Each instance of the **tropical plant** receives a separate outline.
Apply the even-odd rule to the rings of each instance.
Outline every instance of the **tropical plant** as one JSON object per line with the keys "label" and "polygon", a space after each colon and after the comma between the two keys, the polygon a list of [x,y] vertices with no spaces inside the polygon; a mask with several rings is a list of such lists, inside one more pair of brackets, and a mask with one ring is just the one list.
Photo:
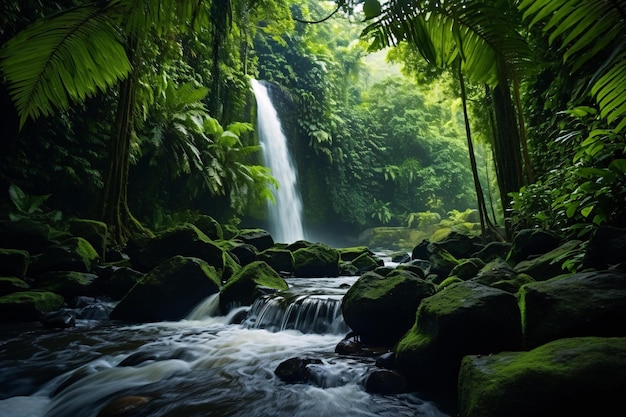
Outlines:
{"label": "tropical plant", "polygon": [[385,3],[379,13],[368,16],[373,22],[363,31],[363,36],[369,38],[373,49],[380,49],[407,40],[431,64],[439,66],[451,66],[457,69],[461,87],[469,151],[482,224],[487,226],[493,234],[499,235],[489,220],[485,202],[478,176],[468,120],[464,79],[465,75],[476,82],[496,85],[496,95],[497,145],[494,150],[498,160],[498,179],[502,194],[519,189],[523,182],[520,138],[509,88],[509,79],[517,79],[520,73],[527,65],[530,55],[529,49],[523,37],[517,32],[518,22],[509,2],[484,2],[463,0],[434,2],[424,1],[396,0]]}
{"label": "tropical plant", "polygon": [[613,124],[615,131],[620,132],[626,125],[626,2],[622,0],[521,0],[518,7],[524,12],[524,18],[531,27],[544,20],[543,30],[549,37],[550,44],[559,41],[564,61],[571,62],[573,71],[591,63],[596,69],[585,92],[592,94],[600,110],[600,117],[607,120],[609,125]]}
{"label": "tropical plant", "polygon": [[371,210],[371,217],[379,220],[382,224],[386,224],[390,222],[393,217],[393,213],[392,213],[390,208],[391,202],[383,202],[375,198],[372,203]]}
{"label": "tropical plant", "polygon": [[11,221],[18,221],[24,219],[43,219],[55,222],[61,221],[62,213],[59,211],[44,211],[43,205],[50,196],[50,194],[42,195],[31,195],[27,194],[18,186],[12,183],[9,187],[8,191],[10,199],[15,209],[15,212],[9,212],[8,216]]}

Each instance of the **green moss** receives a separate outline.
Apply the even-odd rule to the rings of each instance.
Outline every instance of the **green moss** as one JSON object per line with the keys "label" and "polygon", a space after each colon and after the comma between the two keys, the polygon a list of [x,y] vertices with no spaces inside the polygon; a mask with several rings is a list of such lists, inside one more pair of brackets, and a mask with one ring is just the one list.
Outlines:
{"label": "green moss", "polygon": [[260,261],[255,261],[245,266],[226,283],[223,288],[224,291],[231,287],[239,285],[244,281],[251,281],[260,286],[282,290],[287,290],[288,286],[284,279],[277,274],[266,262]]}
{"label": "green moss", "polygon": [[[468,417],[481,416],[487,417],[536,415],[540,416],[563,415],[607,415],[602,410],[609,408],[606,402],[621,403],[619,398],[625,379],[622,370],[626,362],[626,338],[581,337],[562,339],[548,343],[528,352],[504,352],[487,356],[469,356],[463,359],[459,380],[460,414]],[[578,401],[583,395],[585,401]]]}
{"label": "green moss", "polygon": [[47,291],[25,291],[23,292],[17,292],[0,297],[0,306],[7,306],[8,307],[22,304],[23,305],[29,304],[34,306],[38,311],[45,312],[55,311],[62,307],[64,303],[63,297],[57,294]]}
{"label": "green moss", "polygon": [[456,276],[450,276],[443,281],[437,286],[437,290],[438,292],[447,288],[454,284],[455,284],[463,282],[465,281]]}

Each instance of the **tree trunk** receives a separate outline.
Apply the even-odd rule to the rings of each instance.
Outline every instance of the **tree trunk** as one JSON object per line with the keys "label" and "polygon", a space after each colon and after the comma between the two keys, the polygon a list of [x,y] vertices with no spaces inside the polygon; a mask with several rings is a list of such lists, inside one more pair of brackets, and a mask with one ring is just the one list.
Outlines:
{"label": "tree trunk", "polygon": [[[105,177],[105,185],[101,203],[100,219],[108,225],[110,235],[115,244],[123,246],[134,233],[146,231],[132,215],[127,203],[130,146],[134,123],[135,96],[137,83],[135,70],[124,80],[120,83],[117,107],[109,145],[109,162]],[[131,52],[131,56],[135,54]]]}
{"label": "tree trunk", "polygon": [[503,237],[495,227],[489,218],[485,200],[479,178],[477,165],[471,133],[467,108],[467,99],[464,79],[459,60],[458,67],[458,72],[461,90],[462,105],[463,109],[467,141],[471,167],[477,198],[478,208],[481,225],[482,238],[484,242],[490,236],[498,240],[503,241]]}
{"label": "tree trunk", "polygon": [[510,208],[508,202],[510,192],[517,192],[524,184],[522,169],[522,159],[520,147],[520,139],[516,115],[509,89],[508,79],[504,70],[504,64],[498,62],[498,84],[493,90],[493,102],[495,111],[496,133],[494,140],[494,153],[496,161],[497,178],[504,209],[505,225],[508,237],[510,237]]}

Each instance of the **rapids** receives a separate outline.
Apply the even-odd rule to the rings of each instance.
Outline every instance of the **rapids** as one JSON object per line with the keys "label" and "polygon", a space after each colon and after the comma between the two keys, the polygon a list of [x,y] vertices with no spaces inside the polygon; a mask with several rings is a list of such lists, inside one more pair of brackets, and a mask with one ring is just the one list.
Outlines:
{"label": "rapids", "polygon": [[[447,416],[435,403],[423,400],[417,394],[373,395],[364,390],[361,379],[374,365],[374,358],[357,358],[337,355],[333,351],[348,329],[341,316],[340,303],[341,297],[356,278],[288,279],[290,289],[282,294],[262,298],[250,308],[242,324],[232,324],[233,318],[249,308],[235,309],[227,316],[217,316],[218,297],[212,296],[191,312],[186,320],[135,325],[78,319],[76,328],[50,331],[36,324],[0,326],[0,417],[95,417],[111,399],[127,396],[140,396],[149,399],[146,404],[126,416],[204,417],[209,416],[312,416],[344,417],[351,416]],[[274,375],[275,368],[285,360],[296,356],[321,359],[323,363],[313,368],[314,382],[307,384],[285,384]]]}

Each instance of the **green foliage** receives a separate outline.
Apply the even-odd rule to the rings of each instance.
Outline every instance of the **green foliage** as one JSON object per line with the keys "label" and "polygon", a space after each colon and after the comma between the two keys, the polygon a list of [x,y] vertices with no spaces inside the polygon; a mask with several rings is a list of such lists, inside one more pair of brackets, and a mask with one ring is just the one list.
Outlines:
{"label": "green foliage", "polygon": [[8,214],[9,219],[12,221],[18,221],[24,219],[43,219],[57,222],[61,220],[62,215],[60,211],[44,211],[42,206],[50,196],[50,194],[42,195],[30,195],[25,193],[21,188],[14,184],[10,184],[8,191],[10,199],[16,211]]}
{"label": "green foliage", "polygon": [[406,223],[406,227],[410,228],[414,228],[421,229],[427,226],[433,225],[439,223],[441,219],[441,214],[434,212],[427,211],[423,212],[410,213],[407,217]]}
{"label": "green foliage", "polygon": [[464,72],[470,78],[477,82],[497,83],[496,62],[500,60],[507,63],[510,71],[518,71],[529,63],[530,51],[524,39],[516,30],[518,26],[517,16],[511,12],[508,2],[497,4],[493,2],[466,1],[462,0],[445,2],[415,1],[410,2],[393,0],[385,3],[380,14],[363,32],[363,37],[370,39],[370,49],[375,50],[382,49],[406,41],[418,48],[421,55],[430,63],[439,67],[449,67],[457,58],[461,59]]}
{"label": "green foliage", "polygon": [[571,165],[565,165],[553,170],[541,180],[522,188],[519,192],[509,195],[513,200],[513,218],[520,228],[538,226],[558,231],[567,236],[578,237],[586,236],[599,225],[610,225],[622,227],[624,220],[626,196],[626,160],[624,154],[626,143],[623,136],[616,134],[614,130],[606,128],[594,109],[589,107],[579,107],[567,112],[572,118],[569,128],[562,131],[558,141],[564,146],[572,146],[575,152]]}
{"label": "green foliage", "polygon": [[626,125],[626,53],[623,48],[626,44],[626,23],[624,19],[624,1],[599,0],[522,0],[518,6],[524,13],[524,17],[531,27],[541,21],[546,21],[542,29],[549,37],[550,44],[558,40],[563,54],[563,60],[572,62],[574,71],[595,60],[600,60],[593,67],[597,69],[590,80],[591,90],[600,111],[600,116],[610,125],[615,122],[615,131],[620,132]]}
{"label": "green foliage", "polygon": [[393,216],[389,206],[390,206],[391,202],[384,202],[377,200],[379,199],[374,199],[371,208],[371,217],[379,220],[381,224],[386,224],[390,222]]}

